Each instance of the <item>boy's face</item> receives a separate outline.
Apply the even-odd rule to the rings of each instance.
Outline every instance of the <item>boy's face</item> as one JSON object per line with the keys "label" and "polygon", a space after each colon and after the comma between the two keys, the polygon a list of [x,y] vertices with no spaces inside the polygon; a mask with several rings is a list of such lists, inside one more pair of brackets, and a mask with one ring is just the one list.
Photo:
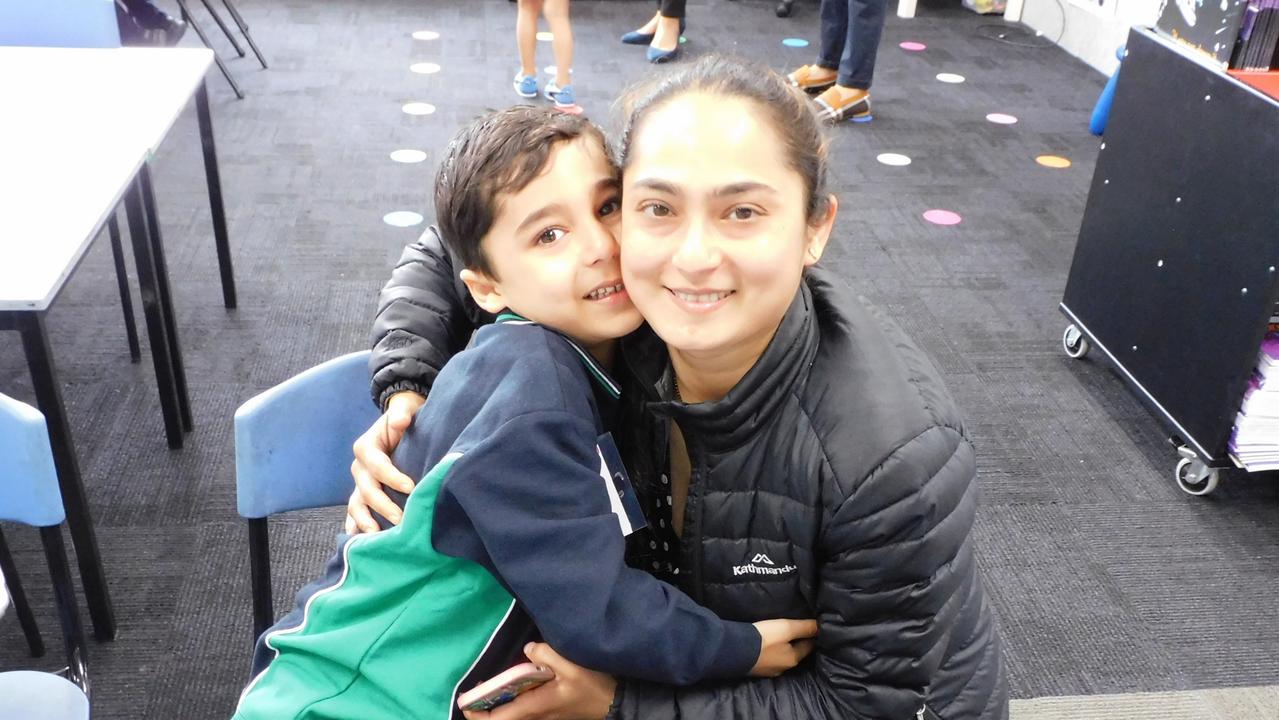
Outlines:
{"label": "boy's face", "polygon": [[496,220],[481,245],[497,278],[467,269],[461,274],[478,305],[493,313],[506,309],[571,336],[593,351],[637,328],[643,320],[622,285],[617,239],[620,216],[620,191],[616,174],[597,139],[585,136],[555,145],[542,172],[520,191],[499,196]]}

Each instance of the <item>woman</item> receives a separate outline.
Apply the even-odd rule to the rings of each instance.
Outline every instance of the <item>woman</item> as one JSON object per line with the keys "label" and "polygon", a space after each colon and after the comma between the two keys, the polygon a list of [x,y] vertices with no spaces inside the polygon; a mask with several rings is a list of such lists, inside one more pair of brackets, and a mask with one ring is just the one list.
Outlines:
{"label": "woman", "polygon": [[[825,150],[818,121],[797,92],[771,70],[711,56],[633,95],[619,154],[623,171],[622,264],[626,289],[649,323],[625,341],[619,368],[630,413],[617,431],[633,477],[645,498],[650,530],[631,550],[629,561],[677,585],[724,618],[818,617],[820,628],[814,659],[780,678],[674,688],[610,677],[571,665],[545,646],[533,647],[530,658],[554,668],[558,679],[491,713],[492,718],[844,718],[1006,718],[1007,692],[997,630],[974,562],[971,530],[975,512],[975,463],[956,411],[932,365],[894,324],[866,307],[838,281],[817,268],[836,214],[837,200],[825,192]],[[375,392],[381,400],[407,388],[427,391],[434,368],[464,343],[474,322],[457,300],[447,259],[429,241],[411,249],[385,290],[375,330]],[[398,441],[385,418],[357,443],[356,481],[375,510],[381,508],[375,476],[393,486],[408,479],[385,469],[384,449]],[[368,517],[357,491],[350,514],[362,524]]]}

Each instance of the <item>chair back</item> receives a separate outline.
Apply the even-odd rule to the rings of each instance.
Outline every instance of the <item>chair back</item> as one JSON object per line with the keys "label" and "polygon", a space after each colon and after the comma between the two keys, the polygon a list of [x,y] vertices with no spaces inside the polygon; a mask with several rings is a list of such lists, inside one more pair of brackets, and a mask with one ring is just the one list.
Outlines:
{"label": "chair back", "polygon": [[121,48],[121,42],[114,0],[3,0],[0,4],[0,46],[30,46],[96,48]]}
{"label": "chair back", "polygon": [[350,472],[353,442],[374,423],[380,414],[369,398],[369,373],[367,367],[370,352],[366,350],[345,355],[315,366],[241,404],[234,417],[238,514],[246,518],[263,518],[278,512],[345,504],[353,488]]}
{"label": "chair back", "polygon": [[44,416],[35,407],[0,394],[0,520],[17,522],[38,527],[58,526],[65,516],[53,457]]}

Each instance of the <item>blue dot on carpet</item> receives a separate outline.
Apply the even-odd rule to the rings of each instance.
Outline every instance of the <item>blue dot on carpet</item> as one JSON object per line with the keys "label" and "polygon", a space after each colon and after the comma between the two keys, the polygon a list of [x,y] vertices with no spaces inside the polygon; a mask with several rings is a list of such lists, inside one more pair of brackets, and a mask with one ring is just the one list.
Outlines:
{"label": "blue dot on carpet", "polygon": [[798,48],[808,47],[810,43],[808,40],[800,38],[787,38],[782,41],[783,46]]}

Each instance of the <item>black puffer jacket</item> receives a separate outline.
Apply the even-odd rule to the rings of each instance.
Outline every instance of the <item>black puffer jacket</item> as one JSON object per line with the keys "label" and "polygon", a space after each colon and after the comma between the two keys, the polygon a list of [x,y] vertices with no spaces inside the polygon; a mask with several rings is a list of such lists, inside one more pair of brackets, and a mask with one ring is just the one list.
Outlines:
{"label": "black puffer jacket", "polygon": [[[632,549],[631,563],[658,573],[725,618],[819,617],[818,652],[801,667],[777,679],[753,679],[680,688],[622,681],[613,714],[620,718],[878,718],[900,720],[934,714],[944,720],[1007,718],[1007,690],[997,629],[974,562],[971,534],[976,498],[974,458],[956,411],[933,366],[893,323],[873,312],[835,280],[813,270],[760,361],[723,400],[691,406],[670,402],[669,365],[663,344],[644,328],[624,344],[624,397],[632,411],[620,435],[633,478],[647,497],[653,533],[639,538]],[[665,417],[678,421],[689,448],[693,468],[681,543],[669,531],[669,503],[663,503]],[[446,298],[452,269],[439,247],[420,242],[410,248],[392,280],[421,281],[432,297]],[[450,354],[456,342],[435,329],[464,325],[478,317],[454,295],[453,303],[440,318],[416,318],[415,341],[433,345],[421,358]],[[395,371],[399,361],[374,351],[375,395],[401,379]],[[390,337],[385,303],[374,338]],[[432,267],[432,273],[410,276],[406,268]],[[388,285],[383,298],[404,292]]]}

